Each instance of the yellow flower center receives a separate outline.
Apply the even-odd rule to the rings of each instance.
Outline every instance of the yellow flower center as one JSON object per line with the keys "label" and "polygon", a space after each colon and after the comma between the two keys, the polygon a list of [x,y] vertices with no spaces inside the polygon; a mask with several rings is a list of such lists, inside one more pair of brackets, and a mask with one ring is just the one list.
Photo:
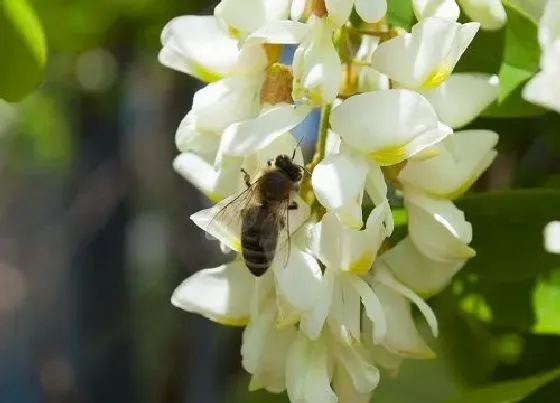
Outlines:
{"label": "yellow flower center", "polygon": [[274,63],[267,68],[267,74],[260,92],[260,105],[275,105],[281,103],[293,103],[292,93],[293,77],[292,71],[290,66],[278,63]]}
{"label": "yellow flower center", "polygon": [[392,146],[385,147],[371,153],[370,152],[370,157],[374,159],[376,163],[382,166],[386,166],[395,165],[403,161],[407,158],[407,150],[406,145]]}
{"label": "yellow flower center", "polygon": [[431,72],[431,73],[426,79],[422,85],[421,88],[425,90],[431,89],[438,86],[444,82],[448,78],[452,71],[453,67],[446,63],[444,63]]}

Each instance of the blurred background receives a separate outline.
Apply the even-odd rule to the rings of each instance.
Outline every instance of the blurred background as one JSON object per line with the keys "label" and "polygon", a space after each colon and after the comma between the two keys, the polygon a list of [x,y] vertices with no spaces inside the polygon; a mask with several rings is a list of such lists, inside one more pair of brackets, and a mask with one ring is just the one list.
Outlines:
{"label": "blurred background", "polygon": [[175,155],[174,134],[177,125],[189,109],[192,95],[202,84],[184,75],[166,69],[157,63],[161,30],[168,20],[181,14],[211,14],[216,1],[136,0],[39,0],[31,2],[44,26],[50,52],[46,77],[40,88],[19,104],[0,103],[0,351],[0,403],[78,402],[232,402],[239,367],[240,331],[215,325],[198,316],[181,313],[169,303],[173,288],[196,269],[218,265],[225,259],[216,247],[188,222],[189,214],[204,207],[207,201],[173,171],[171,163]]}
{"label": "blurred background", "polygon": [[[172,290],[197,269],[219,265],[225,260],[216,243],[210,241],[187,220],[190,214],[209,205],[208,201],[173,171],[171,164],[176,152],[173,137],[177,126],[190,107],[192,95],[203,84],[187,76],[164,68],[157,61],[160,33],[165,23],[175,16],[186,14],[211,14],[218,0],[36,0],[32,2],[45,30],[50,52],[46,77],[40,88],[19,104],[0,103],[0,403],[189,403],[286,402],[285,398],[258,392],[247,394],[247,377],[241,372],[239,350],[241,330],[216,325],[201,317],[181,312],[169,303]],[[461,318],[449,306],[446,293],[431,302],[440,315],[446,347],[455,372],[438,360],[428,364],[406,363],[394,388],[388,379],[376,396],[383,403],[437,403],[454,388],[458,372],[470,385],[528,375],[558,366],[559,358],[546,352],[560,349],[560,319],[557,314],[560,298],[560,276],[554,277],[543,301],[555,319],[554,329],[539,337],[526,329],[536,321],[528,291],[537,281],[501,284],[501,293],[490,283],[476,283],[475,269],[469,270],[458,281],[462,288],[454,294],[468,293],[470,287],[484,297],[498,321],[492,329],[483,323],[487,318],[484,301],[469,299],[465,309],[472,316]],[[475,189],[536,188],[558,188],[560,175],[559,118],[555,113],[534,118],[478,119],[472,128],[491,128],[510,136],[501,138],[499,157]],[[522,234],[517,245],[529,266],[542,252],[542,226],[560,213],[550,201],[545,214],[535,222],[528,204],[505,211],[508,222],[488,220],[504,205],[500,200],[478,215],[468,215],[483,236],[473,241],[482,261],[494,265],[513,246],[510,242],[498,253],[492,243],[501,237],[500,228],[507,223],[503,233]],[[543,272],[560,268],[560,260],[549,257],[532,264],[542,264]],[[531,229],[529,252],[525,253],[524,227]],[[549,387],[547,396],[559,396],[560,381]],[[522,211],[527,212],[528,220],[508,221]],[[555,402],[537,397],[533,403]],[[517,299],[499,299],[507,294]],[[511,259],[520,261],[514,250]],[[468,200],[460,206],[469,209]]]}

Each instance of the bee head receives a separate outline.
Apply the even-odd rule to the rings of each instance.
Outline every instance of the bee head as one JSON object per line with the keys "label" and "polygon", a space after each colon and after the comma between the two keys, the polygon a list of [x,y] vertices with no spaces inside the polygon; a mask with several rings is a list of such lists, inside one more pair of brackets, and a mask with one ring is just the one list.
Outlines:
{"label": "bee head", "polygon": [[302,171],[301,167],[295,164],[294,163],[291,158],[286,155],[278,155],[275,160],[275,166],[280,170],[286,174],[293,182],[297,182],[301,181],[302,177]]}

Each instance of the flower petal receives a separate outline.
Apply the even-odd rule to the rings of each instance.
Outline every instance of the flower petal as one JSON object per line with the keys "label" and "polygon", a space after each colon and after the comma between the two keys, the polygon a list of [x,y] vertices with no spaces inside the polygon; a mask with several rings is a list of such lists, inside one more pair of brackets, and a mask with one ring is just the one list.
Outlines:
{"label": "flower petal", "polygon": [[341,365],[336,365],[333,383],[333,388],[338,397],[340,402],[365,403],[369,403],[371,398],[371,392],[365,393],[361,393],[357,391],[347,370]]}
{"label": "flower petal", "polygon": [[275,261],[277,262],[273,267],[278,289],[286,298],[291,305],[300,310],[308,310],[315,306],[321,294],[322,273],[320,267],[317,262],[311,255],[296,247],[292,247],[285,267],[282,263],[286,260],[282,257],[289,251],[284,250],[280,252]]}
{"label": "flower petal", "polygon": [[281,21],[276,21],[260,28],[247,37],[244,45],[253,44],[262,44],[266,43],[275,44],[297,44],[301,43],[309,32],[309,28],[306,24],[295,21],[283,20]]}
{"label": "flower petal", "polygon": [[417,293],[425,297],[433,295],[439,292],[448,285],[453,277],[464,265],[465,261],[461,260],[438,261],[430,259],[423,255],[414,245],[408,236],[394,247],[384,253],[379,259],[391,272],[398,280]]}
{"label": "flower petal", "polygon": [[220,4],[220,16],[228,26],[243,34],[249,34],[264,26],[276,21],[284,20],[288,19],[291,6],[291,0],[245,0],[241,6],[238,0],[222,0]]}
{"label": "flower petal", "polygon": [[292,63],[294,79],[294,84],[292,93],[295,100],[303,100],[312,105],[318,107],[331,102],[336,98],[342,79],[342,66],[339,55],[334,46],[332,39],[333,32],[323,19],[311,17],[310,28],[310,34],[302,44],[296,49]]}
{"label": "flower petal", "polygon": [[201,157],[193,153],[183,153],[176,157],[173,163],[174,169],[187,180],[206,195],[211,201],[218,201],[236,192],[239,188],[241,177],[239,172],[242,162],[241,158],[231,157],[223,162],[217,171]]}
{"label": "flower petal", "polygon": [[211,156],[215,157],[219,144],[220,138],[219,134],[211,131],[198,128],[195,125],[191,114],[187,114],[181,122],[176,132],[175,139],[177,148],[182,152],[194,152],[202,156]]}
{"label": "flower petal", "polygon": [[551,0],[545,2],[543,13],[540,21],[539,22],[539,26],[538,37],[542,50],[545,51],[553,45],[560,37],[560,8],[557,0]]}
{"label": "flower petal", "polygon": [[387,313],[388,323],[387,336],[381,344],[391,352],[402,356],[414,358],[433,358],[434,354],[422,338],[419,333],[414,321],[411,310],[411,304],[406,298],[390,288],[380,283],[375,285],[375,292],[379,297]]}
{"label": "flower petal", "polygon": [[422,20],[429,17],[438,17],[452,21],[456,21],[459,17],[460,13],[460,9],[454,0],[412,0],[414,12],[418,20]]}
{"label": "flower petal", "polygon": [[334,154],[327,157],[315,166],[312,175],[312,183],[313,189],[318,201],[328,210],[340,210],[346,207],[343,212],[354,211],[353,215],[346,214],[340,217],[348,226],[355,228],[361,228],[362,224],[361,209],[361,205],[362,199],[368,167],[367,162],[358,156],[353,159],[351,155],[343,154]]}
{"label": "flower petal", "polygon": [[161,42],[163,47],[158,56],[160,62],[169,68],[189,74],[203,81],[213,81],[232,74],[236,67],[240,52],[235,41],[230,39],[222,32],[213,16],[183,16],[172,19],[164,28],[161,35]]}
{"label": "flower petal", "polygon": [[349,19],[353,6],[354,0],[324,0],[326,10],[328,15],[327,18],[331,26],[335,28],[342,26]]}
{"label": "flower petal", "polygon": [[387,12],[387,0],[355,0],[356,10],[358,14],[364,21],[372,23],[380,20],[384,17]]}
{"label": "flower petal", "polygon": [[558,66],[558,60],[560,57],[560,41],[557,41],[555,44],[545,49],[541,57],[542,71],[538,72],[526,85],[522,92],[523,97],[528,101],[556,111],[560,113],[560,66]]}
{"label": "flower petal", "polygon": [[380,167],[373,163],[369,163],[370,168],[367,176],[365,188],[368,194],[375,206],[383,206],[385,210],[385,216],[383,220],[385,224],[385,232],[384,237],[389,237],[392,233],[394,229],[394,220],[387,198],[387,185],[382,171]]}
{"label": "flower petal", "polygon": [[227,128],[223,134],[223,139],[219,149],[222,154],[238,156],[244,156],[255,152],[271,143],[277,138],[283,135],[303,121],[310,111],[309,107],[304,105],[300,106],[282,104],[270,108],[263,112],[257,118],[233,124]]}
{"label": "flower petal", "polygon": [[211,320],[225,325],[240,326],[246,325],[249,320],[250,312],[250,298],[254,289],[254,278],[239,259],[232,262],[215,268],[201,270],[185,280],[174,291],[171,300],[172,304],[188,312],[196,312]]}
{"label": "flower petal", "polygon": [[189,114],[192,116],[197,127],[216,132],[219,134],[229,125],[240,120],[252,118],[258,114],[259,109],[259,105],[255,96],[258,92],[263,79],[262,75],[256,74],[249,78],[243,77],[233,77],[224,79],[210,84],[195,93],[193,99],[193,106]]}
{"label": "flower petal", "polygon": [[350,276],[349,279],[360,296],[365,309],[366,316],[373,322],[373,338],[375,343],[380,343],[387,337],[387,320],[385,311],[383,305],[378,297],[366,282],[362,279],[356,276]]}
{"label": "flower petal", "polygon": [[408,299],[413,303],[414,303],[424,317],[431,330],[434,337],[437,337],[438,333],[438,326],[435,314],[426,302],[411,290],[392,277],[388,270],[381,268],[377,274],[376,279],[385,285]]}
{"label": "flower petal", "polygon": [[480,23],[482,30],[497,30],[503,27],[507,20],[507,15],[501,0],[486,0],[482,1],[478,0],[459,0],[462,8],[465,13],[472,20]]}
{"label": "flower petal", "polygon": [[445,200],[435,200],[421,194],[405,190],[405,204],[408,214],[408,222],[409,236],[419,251],[428,258],[441,261],[469,259],[475,255],[475,251],[466,245],[472,240],[472,226],[464,217],[464,213],[455,207],[452,202]]}
{"label": "flower petal", "polygon": [[337,403],[337,398],[330,386],[330,377],[328,371],[328,357],[326,347],[322,339],[314,341],[309,341],[302,333],[298,333],[287,355],[286,368],[286,388],[291,402],[319,403]]}
{"label": "flower petal", "polygon": [[479,27],[479,23],[472,23],[462,24],[436,17],[429,17],[412,27],[412,31],[396,37],[379,45],[372,57],[373,67],[387,75],[393,80],[398,82],[401,87],[412,89],[427,89],[435,87],[445,81],[454,69],[455,65],[472,40]]}
{"label": "flower petal", "polygon": [[438,122],[436,114],[430,103],[423,97],[414,91],[400,90],[375,91],[354,96],[346,100],[340,105],[333,109],[330,120],[332,129],[341,136],[341,138],[352,146],[366,153],[379,165],[395,165],[437,143],[448,135],[452,133],[452,129]]}
{"label": "flower petal", "polygon": [[422,92],[423,96],[432,104],[440,121],[445,124],[453,128],[458,128],[467,124],[473,120],[487,107],[498,98],[499,92],[499,78],[495,75],[490,75],[479,73],[457,73],[451,75],[444,83],[433,89]]}
{"label": "flower petal", "polygon": [[550,253],[560,254],[560,221],[553,221],[548,223],[545,227],[544,235],[545,243],[544,241],[545,246],[545,250]]}
{"label": "flower petal", "polygon": [[295,337],[296,331],[295,327],[291,326],[279,329],[274,326],[276,311],[273,300],[267,303],[261,314],[250,322],[243,333],[243,341],[241,349],[242,361],[243,366],[249,373],[253,374],[250,386],[250,390],[255,390],[263,387],[270,391],[277,393],[285,390],[285,366],[287,353]]}
{"label": "flower petal", "polygon": [[356,392],[364,394],[370,392],[377,387],[380,377],[379,370],[368,362],[365,360],[366,353],[360,344],[352,345],[337,343],[333,343],[332,348],[338,361],[346,371]]}
{"label": "flower petal", "polygon": [[467,130],[457,132],[445,140],[443,144],[438,146],[439,155],[430,159],[419,161],[409,160],[399,174],[398,179],[406,188],[411,187],[429,194],[437,198],[442,198],[452,200],[462,195],[478,178],[489,166],[497,154],[494,148],[498,141],[498,135],[494,132],[487,130]]}
{"label": "flower petal", "polygon": [[335,282],[334,278],[334,274],[332,270],[326,270],[321,283],[320,295],[314,307],[302,314],[300,325],[300,329],[312,340],[317,339],[320,335],[324,324],[331,307],[332,303]]}

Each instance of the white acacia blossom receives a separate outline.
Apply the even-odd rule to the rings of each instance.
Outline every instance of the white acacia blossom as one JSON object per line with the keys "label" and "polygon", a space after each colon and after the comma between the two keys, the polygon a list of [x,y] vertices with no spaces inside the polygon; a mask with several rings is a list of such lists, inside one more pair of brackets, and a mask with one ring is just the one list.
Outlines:
{"label": "white acacia blossom", "polygon": [[[221,324],[244,327],[241,350],[242,366],[251,376],[249,390],[264,389],[274,393],[285,392],[293,403],[365,403],[386,374],[395,375],[404,359],[426,359],[434,357],[429,341],[422,337],[412,312],[417,309],[435,338],[438,334],[437,316],[424,299],[440,292],[476,252],[469,246],[474,229],[453,201],[467,191],[496,157],[497,134],[487,130],[462,130],[499,96],[497,76],[452,71],[480,28],[497,29],[505,20],[496,1],[461,0],[460,5],[475,22],[458,24],[459,9],[454,0],[411,0],[419,22],[408,32],[386,29],[387,0],[222,0],[211,16],[181,16],[170,21],[163,30],[160,62],[170,68],[186,73],[209,83],[194,94],[192,105],[176,132],[177,155],[173,168],[217,204],[191,215],[191,221],[235,255],[228,264],[196,271],[173,291],[172,304]],[[293,163],[305,169],[302,181],[289,200],[296,202],[278,231],[278,243],[271,265],[262,276],[252,276],[242,256],[242,211],[229,212],[230,202],[244,195],[247,174],[252,185],[277,155],[293,155]],[[314,159],[305,166],[301,148],[290,132],[312,111],[321,109],[321,126],[316,138]],[[394,209],[406,210],[408,235],[396,240]],[[290,63],[281,57],[289,46],[296,47]],[[352,8],[365,24],[353,27]]]}
{"label": "white acacia blossom", "polygon": [[540,21],[538,35],[541,48],[541,57],[540,64],[541,70],[528,82],[523,91],[523,97],[528,101],[560,113],[560,31],[558,27],[560,26],[560,1],[556,0],[547,0],[544,12]]}
{"label": "white acacia blossom", "polygon": [[501,0],[456,0],[419,0],[412,0],[415,15],[420,20],[429,17],[435,16],[455,21],[459,18],[460,12],[459,5],[466,15],[473,21],[480,23],[482,29],[487,30],[497,30],[503,27],[507,20],[507,15]]}

